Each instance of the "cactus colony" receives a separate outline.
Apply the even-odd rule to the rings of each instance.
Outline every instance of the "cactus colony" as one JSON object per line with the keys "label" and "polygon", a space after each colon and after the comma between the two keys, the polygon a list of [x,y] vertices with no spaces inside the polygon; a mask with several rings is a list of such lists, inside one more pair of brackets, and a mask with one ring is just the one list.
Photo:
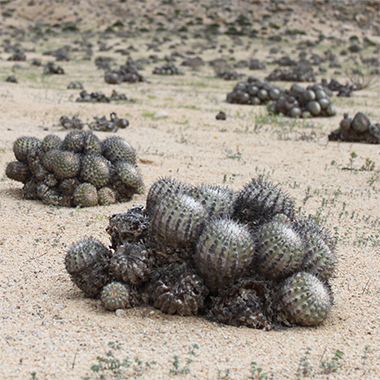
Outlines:
{"label": "cactus colony", "polygon": [[9,163],[6,169],[6,174],[9,178],[24,183],[22,191],[23,197],[27,199],[40,199],[44,203],[49,205],[89,207],[127,201],[136,193],[140,194],[144,192],[144,188],[140,171],[136,164],[136,151],[128,142],[118,136],[108,138],[101,142],[92,131],[75,130],[67,134],[63,140],[57,135],[47,135],[42,141],[34,137],[20,137],[13,143],[13,151],[17,160]]}
{"label": "cactus colony", "polygon": [[337,259],[335,242],[328,232],[310,219],[296,218],[293,199],[272,183],[254,179],[237,193],[225,187],[202,184],[196,187],[183,184],[169,177],[160,179],[151,186],[147,196],[146,207],[136,206],[110,217],[107,229],[112,244],[109,249],[92,237],[86,238],[72,246],[67,253],[65,263],[72,280],[88,297],[99,298],[106,309],[111,310],[149,304],[165,313],[184,315],[201,315],[213,321],[238,326],[267,329],[279,326],[315,326],[326,320],[333,303],[333,297],[329,282],[334,273]]}

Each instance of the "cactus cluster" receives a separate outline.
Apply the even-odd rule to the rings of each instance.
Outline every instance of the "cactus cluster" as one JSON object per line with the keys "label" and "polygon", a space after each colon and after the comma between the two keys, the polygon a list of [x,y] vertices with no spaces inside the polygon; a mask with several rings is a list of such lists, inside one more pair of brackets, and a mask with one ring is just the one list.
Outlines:
{"label": "cactus cluster", "polygon": [[[149,304],[165,313],[184,315],[199,315],[219,323],[265,329],[270,329],[281,326],[317,326],[326,319],[333,304],[333,295],[329,282],[334,274],[337,260],[335,241],[328,232],[312,220],[297,217],[291,197],[271,182],[255,179],[236,192],[224,186],[204,184],[193,186],[187,185],[168,177],[157,180],[149,190],[145,206],[135,206],[126,211],[110,216],[107,231],[111,240],[110,249],[101,248],[102,243],[93,238],[87,238],[73,245],[66,255],[66,268],[73,281],[88,297],[98,297],[106,309],[111,310]],[[99,265],[87,264],[81,273],[78,263],[91,262],[99,256]],[[87,273],[93,266],[95,271],[93,289],[88,289],[92,277]],[[100,280],[104,285],[102,290],[99,285]],[[85,251],[89,259],[83,257]]]}
{"label": "cactus cluster", "polygon": [[173,62],[168,62],[163,65],[155,68],[154,67],[153,74],[162,75],[184,75],[184,71],[183,70],[178,68]]}
{"label": "cactus cluster", "polygon": [[26,199],[40,199],[44,204],[71,207],[87,207],[129,201],[135,193],[142,194],[144,191],[142,177],[136,162],[136,151],[128,142],[117,136],[108,138],[101,142],[92,131],[74,130],[66,135],[63,141],[58,135],[47,135],[42,141],[35,137],[20,137],[13,143],[13,151],[17,160],[9,163],[6,168],[6,174],[9,178],[23,183],[22,195]]}
{"label": "cactus cluster", "polygon": [[238,82],[233,91],[227,94],[227,103],[234,103],[243,104],[260,105],[265,104],[272,100],[274,101],[278,99],[283,91],[280,87],[271,84],[266,81],[254,78],[250,76],[246,82]]}
{"label": "cactus cluster", "polygon": [[282,114],[292,118],[329,117],[336,115],[336,108],[329,98],[331,91],[319,84],[315,84],[306,88],[306,89],[298,84],[293,84],[290,89],[283,92],[276,101],[268,105],[268,111],[275,114]]}
{"label": "cactus cluster", "polygon": [[95,103],[108,103],[112,101],[118,101],[123,100],[131,102],[134,100],[127,98],[125,94],[120,94],[113,90],[111,94],[112,95],[108,97],[101,92],[100,91],[96,92],[89,93],[85,90],[82,90],[79,95],[79,96],[76,100],[76,102]]}
{"label": "cactus cluster", "polygon": [[135,83],[138,82],[146,82],[145,78],[140,74],[136,65],[131,59],[128,59],[125,65],[122,65],[118,68],[110,71],[106,71],[104,77],[106,83],[113,84],[119,84],[123,82]]}
{"label": "cactus cluster", "polygon": [[61,75],[65,74],[64,69],[53,62],[48,62],[44,68],[43,73],[46,75],[51,75],[56,74]]}
{"label": "cactus cluster", "polygon": [[285,69],[279,68],[275,69],[271,74],[266,77],[266,80],[271,81],[282,81],[305,82],[315,82],[316,79],[314,73],[313,69],[309,62],[301,60],[289,69]]}
{"label": "cactus cluster", "polygon": [[380,144],[380,123],[375,124],[371,124],[369,119],[363,112],[358,112],[352,120],[346,112],[343,117],[343,118],[340,122],[339,129],[332,131],[328,137],[329,141],[361,142],[375,144]]}

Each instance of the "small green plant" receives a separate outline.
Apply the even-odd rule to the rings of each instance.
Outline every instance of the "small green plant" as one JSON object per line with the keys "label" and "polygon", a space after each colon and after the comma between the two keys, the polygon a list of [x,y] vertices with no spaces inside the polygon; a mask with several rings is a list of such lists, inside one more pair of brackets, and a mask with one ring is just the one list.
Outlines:
{"label": "small green plant", "polygon": [[298,378],[311,376],[312,372],[313,372],[313,368],[310,363],[309,356],[311,351],[311,347],[307,347],[304,356],[301,357],[298,368],[296,373],[296,377]]}
{"label": "small green plant", "polygon": [[373,186],[375,183],[376,182],[380,179],[380,172],[378,171],[377,171],[368,179],[367,184],[368,182],[369,186]]}
{"label": "small green plant", "polygon": [[169,374],[172,375],[181,375],[190,373],[190,369],[189,367],[193,362],[193,357],[197,356],[195,350],[199,349],[199,347],[197,344],[193,344],[191,347],[190,351],[188,353],[188,357],[185,362],[185,366],[181,367],[180,359],[178,355],[174,355],[174,359],[172,364],[173,368],[170,369]]}
{"label": "small green plant", "polygon": [[230,149],[228,149],[226,150],[227,156],[227,158],[240,161],[242,156],[242,154],[239,149],[239,146],[236,147],[236,152],[234,152]]}
{"label": "small green plant", "polygon": [[322,370],[323,375],[324,374],[328,374],[336,372],[343,366],[343,363],[341,363],[341,359],[343,358],[344,354],[344,352],[340,350],[336,350],[334,355],[331,359],[330,361],[321,361],[319,366]]}
{"label": "small green plant", "polygon": [[[132,376],[140,376],[147,370],[157,363],[155,361],[145,362],[145,363],[136,357],[133,362],[127,357],[121,360],[116,357],[115,353],[121,350],[121,345],[114,342],[109,342],[108,345],[110,349],[106,351],[105,356],[97,356],[97,364],[92,365],[90,369],[98,375],[96,379],[115,379],[119,380],[131,377]],[[84,380],[88,380],[92,377],[85,377]]]}
{"label": "small green plant", "polygon": [[354,170],[353,169],[354,160],[359,156],[354,152],[351,152],[349,162],[350,160],[349,165],[350,170]]}
{"label": "small green plant", "polygon": [[365,368],[366,368],[366,364],[370,353],[371,353],[371,350],[369,345],[366,345],[364,349],[363,355],[362,358],[362,365],[364,370],[363,374],[363,376],[366,371]]}
{"label": "small green plant", "polygon": [[230,379],[230,375],[231,371],[230,369],[225,369],[224,371],[220,370],[218,370],[217,378],[218,380],[225,379]]}
{"label": "small green plant", "polygon": [[252,380],[259,380],[274,379],[274,375],[272,372],[269,376],[268,373],[264,372],[263,368],[258,366],[257,363],[258,362],[251,362],[250,375],[249,379]]}
{"label": "small green plant", "polygon": [[109,375],[115,378],[120,378],[126,373],[125,369],[130,367],[131,363],[128,357],[125,358],[121,361],[115,357],[115,352],[121,350],[121,345],[114,342],[109,342],[108,345],[111,348],[105,354],[105,356],[98,356],[97,359],[98,363],[91,366],[91,370],[95,373],[97,373],[100,375],[100,379],[106,379]]}
{"label": "small green plant", "polygon": [[36,372],[31,372],[31,376],[32,380],[37,380],[37,377]]}
{"label": "small green plant", "polygon": [[370,158],[366,158],[366,160],[364,164],[363,164],[359,170],[362,171],[373,171],[375,166],[375,164]]}

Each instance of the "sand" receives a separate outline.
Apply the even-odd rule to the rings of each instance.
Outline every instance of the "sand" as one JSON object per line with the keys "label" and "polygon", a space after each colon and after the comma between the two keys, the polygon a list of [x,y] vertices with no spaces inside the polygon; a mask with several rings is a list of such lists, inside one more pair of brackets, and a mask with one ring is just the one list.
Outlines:
{"label": "sand", "polygon": [[[108,342],[120,343],[120,350],[112,350],[118,359],[129,357],[132,363],[121,378],[166,379],[175,376],[198,379],[265,379],[263,371],[277,379],[295,379],[303,358],[309,358],[303,375],[314,375],[319,379],[378,379],[380,371],[379,329],[380,297],[379,255],[380,237],[380,183],[378,171],[380,164],[380,145],[328,142],[327,135],[337,128],[344,112],[367,112],[372,122],[380,122],[379,86],[354,93],[352,98],[332,98],[339,114],[330,118],[314,118],[304,122],[281,118],[268,118],[265,106],[246,106],[226,103],[225,98],[236,82],[216,78],[208,65],[195,72],[186,67],[184,76],[165,77],[152,75],[153,64],[141,72],[148,79],[148,83],[107,85],[92,61],[74,60],[60,63],[65,68],[66,75],[42,76],[42,69],[24,61],[16,72],[20,84],[2,82],[0,89],[0,170],[3,174],[0,183],[0,248],[1,252],[0,311],[2,346],[0,357],[0,379],[67,379],[98,378],[90,368],[108,349]],[[336,300],[327,321],[315,328],[300,327],[275,331],[264,331],[220,325],[195,317],[168,316],[151,307],[143,307],[115,312],[105,311],[99,300],[89,299],[72,283],[64,266],[64,257],[71,244],[91,235],[108,245],[109,238],[105,230],[111,215],[145,203],[146,195],[134,196],[131,202],[83,209],[49,207],[40,202],[21,199],[21,184],[7,178],[4,173],[7,163],[14,160],[12,144],[21,135],[41,137],[53,133],[63,137],[68,133],[58,123],[60,115],[77,115],[84,121],[90,122],[94,116],[108,116],[113,111],[129,120],[131,126],[116,133],[137,149],[138,161],[147,190],[159,177],[170,176],[189,184],[222,183],[237,191],[252,179],[260,176],[277,184],[294,198],[299,215],[312,215],[338,239],[338,267],[331,283]],[[65,89],[71,80],[80,80],[87,91],[102,91],[108,96],[113,89],[135,99],[135,103],[86,104],[74,102],[80,91]],[[259,49],[258,58],[265,59],[271,46],[262,40],[255,40],[250,50],[236,47],[235,57],[248,60],[253,48]],[[332,358],[338,349],[345,354],[326,375],[320,367],[321,362],[335,363]],[[0,64],[1,77],[9,75],[14,62],[3,60]],[[269,65],[264,72],[239,71],[262,78],[275,68]],[[57,47],[74,39],[62,37],[48,42]],[[361,170],[367,158],[375,164],[374,171]],[[27,57],[48,60],[39,49]],[[216,121],[215,116],[222,109],[227,115],[227,121]],[[256,362],[263,372],[252,375],[251,362]],[[157,111],[165,111],[168,117],[154,118]],[[115,134],[96,132],[101,140]],[[216,52],[206,52],[203,59],[211,59]],[[297,53],[290,43],[282,49]],[[143,49],[132,58],[147,55]],[[288,89],[292,83],[277,83]],[[136,40],[135,46],[143,46],[144,41]],[[328,48],[328,44],[318,47],[320,52]],[[125,58],[115,55],[120,65]],[[358,154],[351,163],[351,152]],[[179,365],[174,364],[174,356],[178,356]],[[164,57],[165,48],[158,54]],[[323,76],[329,78],[333,70]]]}

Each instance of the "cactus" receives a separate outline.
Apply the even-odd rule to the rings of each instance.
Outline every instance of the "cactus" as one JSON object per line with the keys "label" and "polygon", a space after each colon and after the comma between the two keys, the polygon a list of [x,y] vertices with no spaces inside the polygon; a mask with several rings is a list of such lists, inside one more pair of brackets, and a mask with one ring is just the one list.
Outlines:
{"label": "cactus", "polygon": [[141,173],[138,167],[134,164],[132,164],[127,161],[119,161],[115,166],[115,170],[118,177],[124,185],[129,188],[133,188],[137,194],[144,194],[144,187]]}
{"label": "cactus", "polygon": [[143,241],[147,238],[149,220],[146,211],[140,206],[136,206],[129,209],[128,211],[112,215],[109,219],[109,224],[106,230],[111,238],[111,245],[113,249],[115,249],[126,242],[131,243],[135,243]]}
{"label": "cactus", "polygon": [[75,205],[76,206],[85,207],[89,207],[96,206],[98,203],[98,194],[96,188],[96,187],[89,183],[81,183],[75,190],[73,194],[73,201]]}
{"label": "cactus", "polygon": [[234,218],[253,227],[263,223],[271,219],[275,215],[281,213],[292,219],[294,218],[294,201],[285,193],[276,186],[269,182],[258,179],[252,179],[252,182],[245,186],[237,195],[234,207]]}
{"label": "cactus", "polygon": [[83,182],[87,182],[92,184],[98,189],[105,186],[109,183],[110,179],[111,163],[105,158],[99,154],[87,154],[82,157],[82,164],[81,169],[80,176]]}
{"label": "cactus", "polygon": [[51,150],[52,149],[62,149],[63,145],[63,141],[62,140],[59,136],[51,134],[44,137],[44,138],[42,141],[41,147],[44,152],[47,152]]}
{"label": "cactus", "polygon": [[355,116],[351,123],[352,128],[357,132],[359,133],[363,133],[367,131],[370,124],[371,124],[370,121],[366,115],[361,112],[358,112]]}
{"label": "cactus", "polygon": [[98,240],[91,237],[83,240],[78,243],[72,245],[65,257],[65,266],[67,271],[70,275],[73,282],[89,297],[97,297],[100,293],[102,289],[110,280],[109,273],[108,275],[109,261],[112,253]]}
{"label": "cactus", "polygon": [[158,180],[151,186],[147,195],[146,205],[146,209],[147,213],[151,216],[154,214],[156,206],[160,203],[161,199],[171,195],[175,195],[178,196],[182,194],[189,193],[191,188],[184,185],[171,177],[165,177]]}
{"label": "cactus", "polygon": [[69,151],[61,151],[54,156],[53,169],[55,176],[59,179],[72,178],[77,176],[80,170],[81,165],[80,158],[79,154]]}
{"label": "cactus", "polygon": [[9,178],[20,182],[25,183],[32,177],[32,174],[27,163],[22,162],[18,161],[14,161],[7,164],[5,175]]}
{"label": "cactus", "polygon": [[75,130],[73,131],[68,133],[64,139],[63,141],[63,145],[64,149],[73,152],[78,153],[82,153],[85,145],[85,132],[81,130]]}
{"label": "cactus", "polygon": [[255,244],[254,240],[249,231],[247,226],[228,219],[213,219],[206,225],[198,239],[194,259],[198,270],[204,279],[210,290],[214,293],[233,283],[246,274],[254,256]]}
{"label": "cactus", "polygon": [[[310,219],[295,219],[293,201],[273,184],[262,181],[254,181],[238,193],[219,185],[202,185],[195,187],[183,184],[169,177],[160,179],[152,185],[147,195],[146,208],[137,206],[111,216],[106,230],[111,240],[111,251],[89,239],[71,248],[67,257],[67,269],[75,283],[88,295],[95,297],[100,296],[104,307],[109,310],[149,304],[167,314],[190,315],[202,315],[214,322],[267,330],[283,326],[316,326],[325,320],[333,304],[333,299],[329,281],[334,272],[336,261],[336,242],[327,231]],[[27,182],[31,196],[45,197],[53,190],[45,182],[37,184],[32,176]],[[92,252],[103,251],[102,255],[92,254],[84,261],[78,251]],[[68,179],[60,182],[60,189],[73,187]],[[66,203],[68,195],[58,198],[59,204]],[[89,185],[96,194],[96,188],[88,183],[77,186]]]}
{"label": "cactus", "polygon": [[25,136],[17,138],[13,145],[13,151],[17,160],[23,162],[27,162],[28,155],[30,151],[41,148],[41,141],[38,139],[34,137],[26,137]]}
{"label": "cactus", "polygon": [[279,214],[280,217],[276,218],[270,222],[263,224],[259,229],[256,235],[257,245],[257,250],[255,258],[255,269],[263,276],[268,279],[281,279],[293,273],[300,268],[304,258],[304,243],[297,231],[285,221],[281,220],[284,214]]}
{"label": "cactus", "polygon": [[207,212],[200,202],[188,195],[184,194],[179,196],[174,195],[163,198],[157,206],[148,226],[148,233],[151,238],[150,243],[152,247],[159,251],[164,248],[168,248],[173,251],[178,249],[191,248],[195,243],[195,241],[202,228],[204,223],[208,216]]}
{"label": "cactus", "polygon": [[117,202],[117,195],[115,191],[109,187],[103,187],[98,190],[98,201],[99,205],[108,205],[113,204]]}
{"label": "cactus", "polygon": [[208,212],[210,216],[226,217],[230,217],[232,215],[233,211],[235,197],[235,193],[226,187],[219,185],[214,186],[207,184],[202,184],[195,188],[192,194],[195,199],[201,201],[202,204]]}
{"label": "cactus", "polygon": [[113,136],[103,141],[101,145],[102,151],[103,156],[113,163],[115,163],[118,161],[127,161],[133,164],[137,163],[136,162],[136,151],[129,143],[118,136]]}
{"label": "cactus", "polygon": [[104,287],[101,292],[100,297],[102,304],[106,309],[110,311],[114,311],[118,309],[124,309],[134,307],[140,305],[139,298],[137,292],[133,289],[122,283],[118,282],[111,282]]}
{"label": "cactus", "polygon": [[326,281],[330,279],[334,273],[337,262],[337,258],[335,250],[336,242],[330,235],[330,234],[310,219],[306,219],[295,222],[295,227],[304,241],[305,256],[302,265],[303,270],[313,274],[323,281]]}
{"label": "cactus", "polygon": [[333,297],[330,287],[321,281],[315,276],[306,272],[298,272],[285,280],[281,286],[279,292],[279,299],[283,307],[283,311],[291,323],[304,326],[316,326],[323,322],[327,317],[333,304]]}

